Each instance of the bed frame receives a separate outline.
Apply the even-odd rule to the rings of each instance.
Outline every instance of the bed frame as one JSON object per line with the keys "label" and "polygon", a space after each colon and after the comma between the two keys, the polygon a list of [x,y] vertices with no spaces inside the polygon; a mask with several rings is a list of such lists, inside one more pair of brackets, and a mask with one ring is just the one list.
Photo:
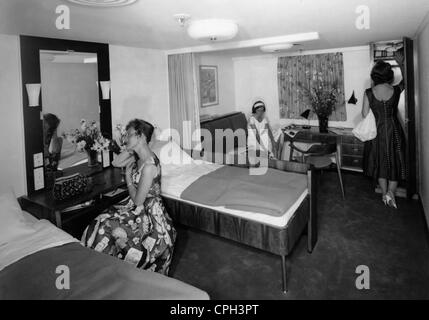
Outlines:
{"label": "bed frame", "polygon": [[178,200],[164,197],[166,207],[174,222],[203,231],[280,256],[282,264],[282,289],[285,294],[287,290],[287,258],[299,240],[303,232],[307,229],[308,240],[307,247],[309,254],[313,251],[317,241],[317,195],[316,172],[312,166],[305,164],[276,160],[269,160],[269,168],[290,172],[307,175],[308,187],[308,195],[301,205],[290,219],[287,225],[282,228],[278,228],[242,218],[236,217],[214,210],[191,204]]}

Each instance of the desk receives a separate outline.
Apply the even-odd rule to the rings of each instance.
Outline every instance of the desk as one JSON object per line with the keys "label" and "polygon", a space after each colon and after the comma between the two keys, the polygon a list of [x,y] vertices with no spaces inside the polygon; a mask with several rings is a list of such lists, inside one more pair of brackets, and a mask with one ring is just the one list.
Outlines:
{"label": "desk", "polygon": [[[121,187],[126,190],[126,184],[122,176],[121,169],[110,167],[92,175],[90,183],[91,188],[88,192],[68,200],[62,201],[57,201],[53,198],[53,194],[51,189],[44,190],[33,194],[29,196],[24,196],[19,199],[22,208],[30,213],[38,219],[46,219],[50,221],[60,228],[70,233],[75,237],[79,237],[86,225],[106,208],[128,196],[128,191],[112,197],[105,196],[106,193]],[[87,202],[93,200],[93,204],[84,208],[75,211],[63,212],[64,209]]]}
{"label": "desk", "polygon": [[[299,130],[294,137],[289,136],[288,134],[284,133],[284,137],[285,141],[295,142],[310,143],[336,143],[341,141],[341,135],[338,134],[330,130],[328,133],[320,133],[318,127],[312,127],[309,129],[295,129]],[[286,131],[288,130],[283,130]]]}
{"label": "desk", "polygon": [[293,130],[299,130],[294,137],[290,137],[288,134],[284,133],[285,142],[316,143],[336,143],[340,158],[340,169],[353,171],[362,172],[363,158],[364,143],[353,136],[352,129],[344,128],[329,128],[329,133],[319,133],[319,127],[313,126],[309,129],[303,129],[299,127]]}

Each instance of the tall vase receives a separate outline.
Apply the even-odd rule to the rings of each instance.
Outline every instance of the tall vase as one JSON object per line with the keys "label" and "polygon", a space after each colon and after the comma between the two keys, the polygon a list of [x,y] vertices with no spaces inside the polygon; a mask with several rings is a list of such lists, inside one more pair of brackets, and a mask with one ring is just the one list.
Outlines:
{"label": "tall vase", "polygon": [[97,151],[93,150],[86,150],[88,159],[88,167],[94,167],[98,165],[98,160],[97,162],[98,155]]}
{"label": "tall vase", "polygon": [[328,117],[324,116],[318,116],[319,126],[319,132],[322,133],[328,133]]}

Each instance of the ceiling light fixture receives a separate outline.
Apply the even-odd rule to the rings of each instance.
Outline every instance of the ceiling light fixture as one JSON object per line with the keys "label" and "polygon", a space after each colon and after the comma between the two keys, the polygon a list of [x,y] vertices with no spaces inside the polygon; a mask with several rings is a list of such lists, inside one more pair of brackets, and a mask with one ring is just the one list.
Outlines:
{"label": "ceiling light fixture", "polygon": [[178,22],[181,27],[184,27],[186,23],[191,17],[190,15],[185,13],[180,13],[182,14],[176,14],[173,16],[177,22]]}
{"label": "ceiling light fixture", "polygon": [[238,25],[234,21],[222,19],[207,19],[203,20],[199,20],[191,21],[188,28],[188,35],[192,38],[198,40],[221,41],[230,40],[236,36],[238,32]]}
{"label": "ceiling light fixture", "polygon": [[281,43],[277,44],[265,45],[260,47],[261,51],[269,53],[277,52],[285,50],[288,50],[294,47],[295,45],[291,43]]}
{"label": "ceiling light fixture", "polygon": [[70,2],[81,5],[96,7],[118,7],[130,5],[136,2],[138,0],[67,0]]}

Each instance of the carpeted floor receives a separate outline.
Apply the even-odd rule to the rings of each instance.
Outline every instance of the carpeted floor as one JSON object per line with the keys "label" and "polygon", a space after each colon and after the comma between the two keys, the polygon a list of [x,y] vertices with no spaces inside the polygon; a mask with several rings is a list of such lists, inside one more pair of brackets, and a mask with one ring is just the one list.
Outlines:
{"label": "carpeted floor", "polygon": [[[429,239],[423,215],[418,202],[398,199],[399,210],[388,209],[381,201],[381,196],[374,193],[371,182],[359,174],[344,174],[347,201],[341,199],[337,177],[334,172],[325,172],[322,177],[319,200],[319,240],[314,252],[310,255],[306,250],[306,235],[302,236],[292,255],[288,259],[288,281],[289,291],[286,295],[281,292],[281,262],[279,257],[201,232],[177,226],[179,234],[171,272],[172,276],[206,291],[212,299],[421,299],[429,299]],[[367,265],[370,270],[370,290],[356,290],[356,267],[360,265]]]}

